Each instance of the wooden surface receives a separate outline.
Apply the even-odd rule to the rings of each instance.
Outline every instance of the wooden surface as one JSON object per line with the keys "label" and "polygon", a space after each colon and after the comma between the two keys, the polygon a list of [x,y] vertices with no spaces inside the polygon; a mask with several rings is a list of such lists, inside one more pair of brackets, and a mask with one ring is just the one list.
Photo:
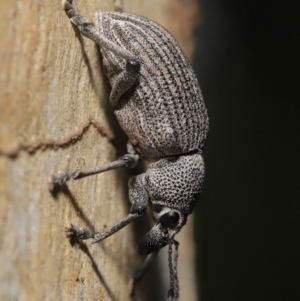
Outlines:
{"label": "wooden surface", "polygon": [[[61,169],[74,169],[94,166],[114,160],[125,151],[125,138],[118,126],[108,103],[109,87],[103,75],[98,51],[93,42],[82,38],[69,21],[61,7],[60,1],[17,0],[13,1],[0,0],[0,172],[0,300],[128,300],[128,282],[134,271],[139,267],[141,259],[136,255],[136,236],[134,232],[134,225],[130,225],[100,244],[94,245],[87,243],[72,246],[65,236],[64,229],[71,222],[76,225],[98,230],[111,226],[125,216],[130,208],[127,195],[127,181],[129,173],[125,171],[114,171],[72,182],[57,195],[51,195],[47,189],[48,176]],[[162,24],[172,32],[179,41],[183,41],[185,51],[191,56],[193,49],[190,31],[195,25],[188,16],[188,11],[195,16],[195,1],[152,0],[146,1],[123,1],[125,11],[147,16]],[[185,276],[181,277],[181,300],[196,300],[193,271],[193,248],[191,240],[191,227],[187,226],[184,235],[185,242],[180,245],[180,257],[190,254],[185,262],[179,262],[179,269]],[[112,0],[77,0],[74,5],[87,20],[92,20],[95,10],[114,10]],[[168,282],[166,274],[163,284],[167,290]],[[162,270],[167,271],[167,263],[159,259],[165,266]],[[154,300],[144,295],[143,300]],[[187,29],[183,30],[181,24],[185,24]],[[189,281],[185,284],[187,276]]]}

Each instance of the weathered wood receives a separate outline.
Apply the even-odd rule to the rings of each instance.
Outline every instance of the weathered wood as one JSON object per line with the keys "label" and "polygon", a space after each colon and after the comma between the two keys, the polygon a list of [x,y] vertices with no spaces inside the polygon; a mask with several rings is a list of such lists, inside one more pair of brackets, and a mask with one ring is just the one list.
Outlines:
{"label": "weathered wood", "polygon": [[[0,0],[0,7],[0,145],[0,257],[0,300],[128,300],[128,282],[133,272],[140,264],[135,251],[135,236],[132,224],[98,245],[85,244],[72,246],[65,236],[64,229],[71,222],[77,225],[99,230],[111,225],[125,216],[129,209],[127,193],[127,172],[114,171],[72,182],[57,195],[51,195],[47,189],[47,181],[50,174],[64,168],[72,169],[95,166],[116,159],[123,151],[117,152],[121,144],[125,150],[124,137],[117,125],[108,101],[109,86],[103,75],[98,51],[93,42],[82,38],[76,28],[71,25],[61,7],[61,1],[46,1],[24,0],[8,1]],[[124,10],[152,18],[166,27],[177,37],[182,36],[170,20],[176,17],[170,8],[197,1],[150,0],[142,1],[124,1]],[[113,10],[113,0],[77,0],[76,7],[89,20],[93,20],[94,11],[101,9]],[[181,291],[182,300],[195,300],[195,296],[187,298],[184,291],[188,284],[184,284]],[[184,253],[185,242],[181,246],[180,255]],[[188,265],[179,263],[179,270]],[[193,296],[195,288],[188,287]],[[191,233],[191,229],[186,231],[185,237]]]}

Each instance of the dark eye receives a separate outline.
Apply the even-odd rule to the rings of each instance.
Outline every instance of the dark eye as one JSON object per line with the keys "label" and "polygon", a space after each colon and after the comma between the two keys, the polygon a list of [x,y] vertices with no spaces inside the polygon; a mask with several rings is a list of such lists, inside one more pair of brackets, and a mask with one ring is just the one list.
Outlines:
{"label": "dark eye", "polygon": [[168,227],[173,227],[177,225],[179,220],[179,215],[178,213],[174,211],[171,211],[165,214],[160,217],[160,222],[164,225]]}

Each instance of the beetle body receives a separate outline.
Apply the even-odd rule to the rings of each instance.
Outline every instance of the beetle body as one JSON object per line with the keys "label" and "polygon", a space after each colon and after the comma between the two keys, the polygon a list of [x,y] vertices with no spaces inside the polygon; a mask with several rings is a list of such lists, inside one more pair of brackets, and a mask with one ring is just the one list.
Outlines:
{"label": "beetle body", "polygon": [[[208,117],[197,79],[188,60],[171,34],[154,22],[136,15],[114,12],[104,12],[100,11],[95,14],[95,24],[99,33],[120,47],[130,51],[141,64],[138,81],[129,91],[121,96],[120,103],[116,109],[115,114],[122,128],[128,136],[131,143],[136,151],[142,158],[151,159],[157,159],[164,156],[184,154],[203,147],[208,129]],[[113,86],[117,75],[125,69],[125,61],[113,53],[100,48],[103,55],[104,70]]]}
{"label": "beetle body", "polygon": [[81,239],[93,238],[93,243],[98,242],[113,234],[146,212],[147,207],[151,207],[152,215],[156,223],[152,229],[138,245],[138,253],[147,254],[157,251],[166,245],[174,243],[174,237],[186,222],[187,216],[191,213],[202,190],[204,178],[204,164],[201,151],[204,145],[208,130],[208,117],[198,81],[186,56],[170,33],[155,22],[139,16],[124,13],[98,11],[95,16],[95,24],[85,22],[82,16],[77,13],[72,4],[72,0],[63,0],[63,7],[73,23],[81,28],[82,34],[96,42],[102,54],[104,70],[112,87],[110,102],[114,108],[116,117],[129,139],[128,154],[115,161],[91,170],[74,172],[64,171],[52,177],[49,186],[51,190],[67,181],[121,167],[128,168],[134,167],[140,158],[150,161],[147,172],[129,179],[129,198],[132,204],[130,214],[114,226],[104,232],[93,233],[73,226],[67,229],[68,235],[74,235]]}

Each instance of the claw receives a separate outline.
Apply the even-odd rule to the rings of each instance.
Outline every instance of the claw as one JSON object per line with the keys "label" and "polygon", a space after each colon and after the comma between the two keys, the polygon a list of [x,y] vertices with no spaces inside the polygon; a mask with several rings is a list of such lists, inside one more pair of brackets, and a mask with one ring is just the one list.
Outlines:
{"label": "claw", "polygon": [[71,226],[70,227],[66,227],[65,231],[68,238],[71,239],[75,237],[79,239],[83,240],[91,238],[93,238],[93,234],[88,230],[83,228],[79,228],[71,224]]}
{"label": "claw", "polygon": [[65,171],[59,171],[57,174],[53,175],[49,178],[48,185],[48,190],[51,192],[53,192],[56,187],[61,186],[66,183],[66,182],[72,178],[73,173],[68,170],[63,170]]}
{"label": "claw", "polygon": [[72,8],[72,2],[74,1],[70,0],[63,0],[62,3],[62,7],[64,10],[68,10]]}
{"label": "claw", "polygon": [[80,230],[71,224],[70,227],[66,227],[65,230],[67,238],[69,239],[73,238],[76,234],[76,229]]}

